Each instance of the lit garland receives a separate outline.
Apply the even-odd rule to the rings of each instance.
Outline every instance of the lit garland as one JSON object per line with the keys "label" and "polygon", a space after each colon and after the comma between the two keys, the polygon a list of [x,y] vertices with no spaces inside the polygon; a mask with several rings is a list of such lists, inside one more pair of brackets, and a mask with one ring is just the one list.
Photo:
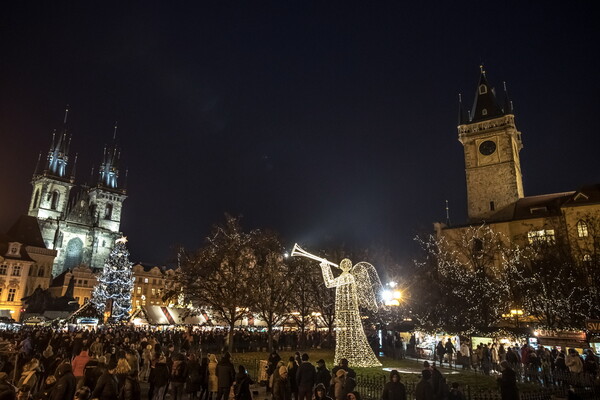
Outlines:
{"label": "lit garland", "polygon": [[335,356],[336,362],[343,358],[348,360],[350,366],[359,367],[373,367],[382,365],[377,358],[369,344],[363,329],[359,308],[359,304],[364,307],[376,312],[378,307],[374,293],[381,284],[375,268],[369,263],[363,262],[357,263],[353,268],[350,260],[346,259],[341,261],[339,268],[343,271],[339,277],[335,278],[328,263],[322,262],[321,267],[326,287],[330,288],[336,287],[335,317],[336,331],[336,345]]}
{"label": "lit garland", "polygon": [[112,299],[112,305],[110,318],[110,322],[120,322],[128,319],[131,308],[131,295],[135,278],[132,275],[132,264],[128,259],[129,253],[126,247],[127,238],[123,237],[116,241],[114,246],[109,256],[106,260],[102,274],[98,277],[96,286],[93,289],[91,301],[100,312],[104,312],[108,301]]}

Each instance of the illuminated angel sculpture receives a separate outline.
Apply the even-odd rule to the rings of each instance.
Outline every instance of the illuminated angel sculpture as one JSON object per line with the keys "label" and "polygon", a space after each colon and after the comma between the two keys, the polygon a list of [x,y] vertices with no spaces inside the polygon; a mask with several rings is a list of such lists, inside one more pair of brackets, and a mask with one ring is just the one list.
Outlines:
{"label": "illuminated angel sculpture", "polygon": [[[335,318],[336,330],[336,347],[335,356],[336,362],[345,357],[351,366],[362,367],[382,366],[369,344],[363,328],[359,309],[359,305],[376,313],[378,308],[376,297],[381,288],[381,282],[373,265],[365,262],[360,262],[353,266],[349,259],[343,259],[339,266],[335,264],[306,252],[296,245],[291,255],[300,255],[320,261],[324,281],[327,288],[336,288]],[[339,268],[342,272],[338,277],[334,277],[331,266]]]}

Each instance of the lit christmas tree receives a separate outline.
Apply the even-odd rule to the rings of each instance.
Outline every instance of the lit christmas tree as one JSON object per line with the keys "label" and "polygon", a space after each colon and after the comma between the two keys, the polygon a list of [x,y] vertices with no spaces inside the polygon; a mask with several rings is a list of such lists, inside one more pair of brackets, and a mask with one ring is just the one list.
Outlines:
{"label": "lit christmas tree", "polygon": [[105,262],[103,271],[97,280],[97,283],[93,290],[91,301],[100,312],[104,312],[108,302],[110,305],[110,316],[108,321],[112,323],[120,322],[126,320],[129,316],[129,312],[131,309],[131,294],[135,277],[132,276],[132,264],[129,260],[129,253],[126,247],[127,238],[123,237],[116,241],[114,246]]}

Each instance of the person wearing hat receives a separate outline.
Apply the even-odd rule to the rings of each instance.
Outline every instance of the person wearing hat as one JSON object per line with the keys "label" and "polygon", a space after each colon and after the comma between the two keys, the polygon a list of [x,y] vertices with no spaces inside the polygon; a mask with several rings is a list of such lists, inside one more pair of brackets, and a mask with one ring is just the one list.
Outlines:
{"label": "person wearing hat", "polygon": [[346,370],[340,368],[336,372],[334,376],[331,381],[333,388],[332,392],[335,400],[345,400],[347,392],[345,390],[347,375]]}
{"label": "person wearing hat", "polygon": [[334,400],[330,398],[332,397],[327,396],[327,392],[325,384],[319,383],[315,386],[313,397],[313,400]]}
{"label": "person wearing hat", "polygon": [[169,381],[170,374],[167,365],[167,360],[165,356],[161,354],[156,364],[151,373],[149,380],[153,382],[154,385],[153,400],[163,400],[166,392]]}
{"label": "person wearing hat", "polygon": [[498,378],[498,382],[500,387],[501,395],[502,400],[519,400],[519,393],[517,385],[516,373],[510,366],[508,362],[505,360],[500,363],[501,372],[502,376]]}
{"label": "person wearing hat", "polygon": [[407,400],[406,389],[405,385],[401,382],[400,373],[396,370],[392,370],[390,374],[390,380],[385,384],[382,395],[382,400]]}
{"label": "person wearing hat", "polygon": [[325,361],[323,359],[317,360],[316,375],[315,381],[316,385],[321,384],[326,388],[329,386],[331,379],[331,373],[326,367]]}

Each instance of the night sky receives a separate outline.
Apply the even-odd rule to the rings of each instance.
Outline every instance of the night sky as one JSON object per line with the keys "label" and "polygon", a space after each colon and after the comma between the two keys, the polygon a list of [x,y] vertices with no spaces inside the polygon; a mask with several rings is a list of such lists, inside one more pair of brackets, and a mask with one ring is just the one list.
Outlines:
{"label": "night sky", "polygon": [[61,127],[65,104],[70,104],[71,153],[79,152],[77,182],[90,182],[90,168],[99,164],[104,144],[110,141],[116,119],[124,167],[129,168],[128,191],[121,228],[128,237],[132,260],[164,265],[173,255],[173,245],[197,246],[226,212],[242,216],[245,228],[273,228],[280,232],[288,246],[301,241],[311,250],[333,245],[387,248],[404,264],[414,253],[413,235],[432,230],[432,222],[445,220],[444,200],[449,200],[452,222],[465,222],[466,198],[463,152],[456,133],[459,92],[470,107],[483,62],[490,82],[500,91],[505,80],[515,107],[517,126],[523,134],[522,165],[526,195],[574,190],[584,184],[598,183],[599,37],[598,13],[592,11],[592,2],[573,2],[554,7],[547,2],[480,2],[293,1],[135,2],[12,2],[2,5],[0,23],[0,227],[4,232],[27,208],[31,194],[30,180],[40,151],[47,152],[53,129]]}

